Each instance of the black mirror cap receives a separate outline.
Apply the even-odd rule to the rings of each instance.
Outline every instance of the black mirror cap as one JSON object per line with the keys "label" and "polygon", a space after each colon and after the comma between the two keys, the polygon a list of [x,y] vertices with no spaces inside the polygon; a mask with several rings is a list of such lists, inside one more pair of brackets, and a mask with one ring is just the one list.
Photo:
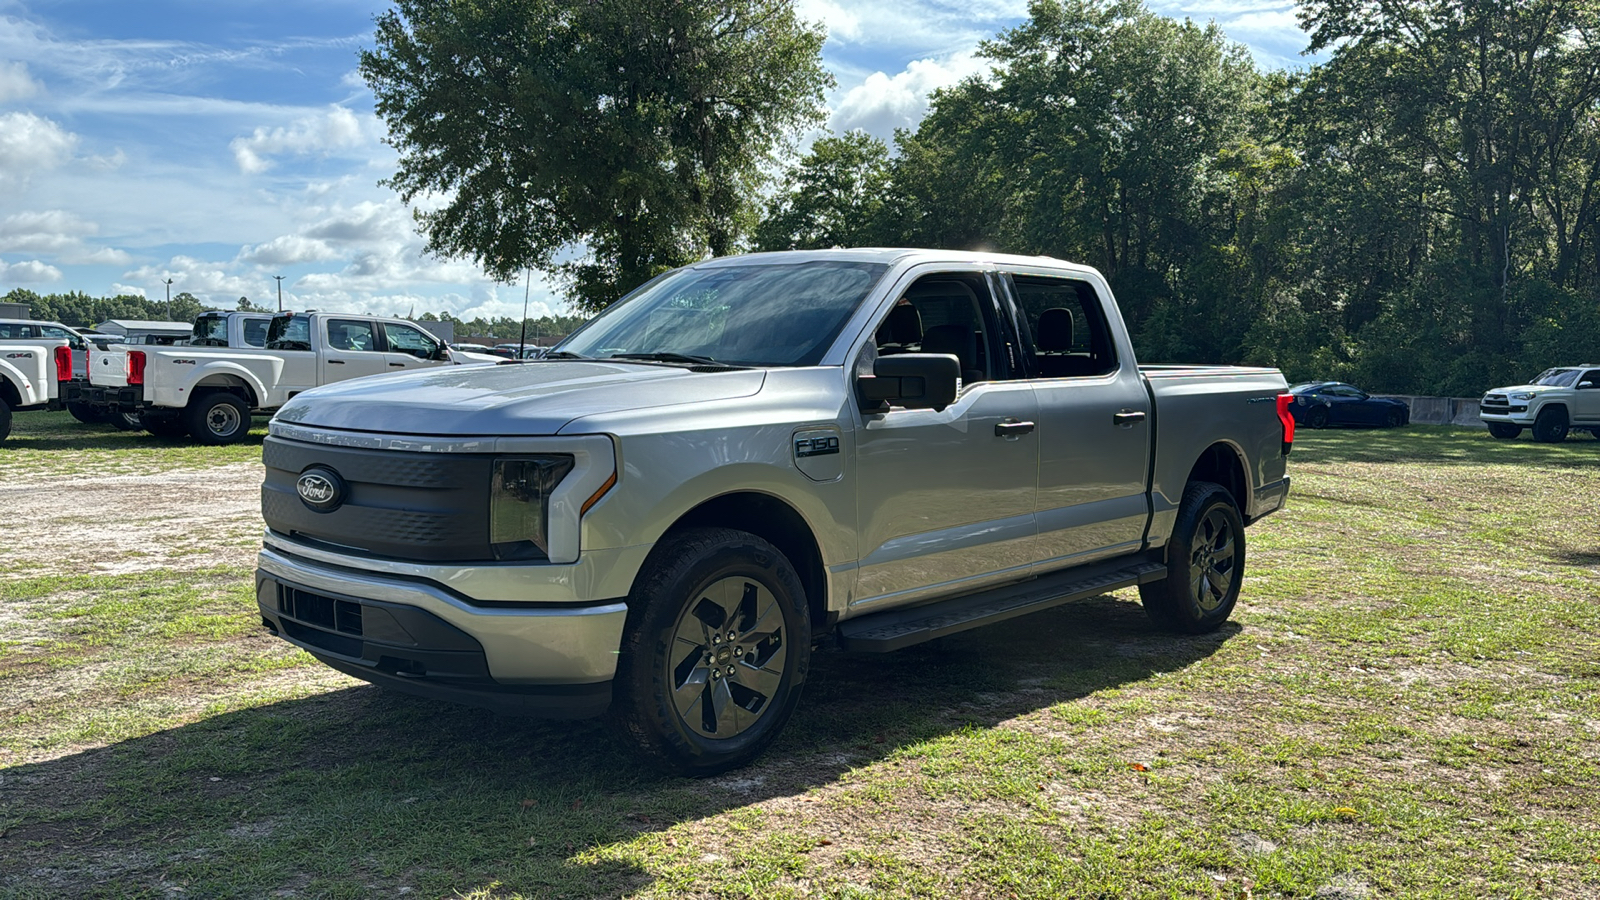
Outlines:
{"label": "black mirror cap", "polygon": [[940,412],[954,402],[959,388],[961,368],[958,358],[949,354],[898,354],[877,359],[874,364],[872,376],[863,376],[857,379],[858,392],[864,411],[883,411],[891,402],[908,409],[932,409]]}

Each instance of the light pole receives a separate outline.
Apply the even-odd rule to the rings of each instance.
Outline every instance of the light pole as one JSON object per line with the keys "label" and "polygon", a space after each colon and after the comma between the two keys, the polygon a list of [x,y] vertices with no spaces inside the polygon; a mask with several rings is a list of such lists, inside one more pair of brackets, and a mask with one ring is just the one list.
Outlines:
{"label": "light pole", "polygon": [[273,276],[277,283],[278,311],[281,313],[283,309],[282,304],[282,281],[285,276],[278,275]]}
{"label": "light pole", "polygon": [[166,289],[166,316],[169,321],[171,320],[171,300],[170,287],[175,281],[169,277],[164,282]]}

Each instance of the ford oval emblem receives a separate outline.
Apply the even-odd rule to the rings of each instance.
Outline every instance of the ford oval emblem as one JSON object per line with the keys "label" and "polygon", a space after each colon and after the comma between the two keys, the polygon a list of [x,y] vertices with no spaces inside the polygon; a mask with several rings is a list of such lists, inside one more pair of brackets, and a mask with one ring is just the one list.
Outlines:
{"label": "ford oval emblem", "polygon": [[305,470],[296,481],[296,491],[305,505],[314,511],[324,513],[337,509],[345,500],[345,484],[336,472],[326,467],[316,467]]}

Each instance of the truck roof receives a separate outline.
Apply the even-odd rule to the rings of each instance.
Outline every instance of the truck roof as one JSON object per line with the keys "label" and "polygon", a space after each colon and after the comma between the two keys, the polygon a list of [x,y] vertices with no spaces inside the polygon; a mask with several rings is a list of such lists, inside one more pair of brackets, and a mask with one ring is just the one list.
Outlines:
{"label": "truck roof", "polygon": [[1046,256],[1028,256],[982,251],[962,251],[904,248],[836,248],[824,250],[803,250],[756,253],[718,258],[692,264],[688,268],[734,266],[763,262],[799,262],[807,260],[848,260],[888,264],[921,262],[959,262],[975,264],[990,263],[1009,265],[1045,265],[1056,268],[1068,268],[1085,273],[1093,272],[1092,267]]}

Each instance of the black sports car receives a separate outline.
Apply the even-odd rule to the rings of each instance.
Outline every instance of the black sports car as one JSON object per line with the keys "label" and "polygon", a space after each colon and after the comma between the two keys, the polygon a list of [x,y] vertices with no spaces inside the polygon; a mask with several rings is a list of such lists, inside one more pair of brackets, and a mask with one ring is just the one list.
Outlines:
{"label": "black sports car", "polygon": [[1358,425],[1396,427],[1409,424],[1409,407],[1405,402],[1395,399],[1375,397],[1352,385],[1338,382],[1314,382],[1292,386],[1288,391],[1295,398],[1289,408],[1296,423],[1314,429],[1338,425]]}

